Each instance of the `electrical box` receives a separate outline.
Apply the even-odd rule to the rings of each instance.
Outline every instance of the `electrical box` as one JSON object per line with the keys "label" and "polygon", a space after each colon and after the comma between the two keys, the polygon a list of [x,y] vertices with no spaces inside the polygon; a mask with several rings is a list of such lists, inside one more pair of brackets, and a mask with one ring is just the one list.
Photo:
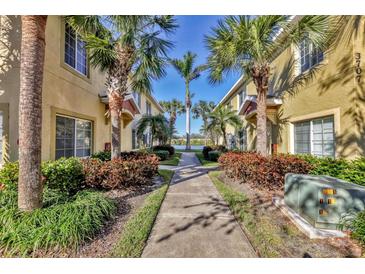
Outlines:
{"label": "electrical box", "polygon": [[328,176],[307,175],[288,173],[285,177],[285,194],[284,198],[286,205],[294,210],[315,227],[326,229],[337,229],[342,220],[351,214],[365,210],[365,187],[360,186],[352,183]]}

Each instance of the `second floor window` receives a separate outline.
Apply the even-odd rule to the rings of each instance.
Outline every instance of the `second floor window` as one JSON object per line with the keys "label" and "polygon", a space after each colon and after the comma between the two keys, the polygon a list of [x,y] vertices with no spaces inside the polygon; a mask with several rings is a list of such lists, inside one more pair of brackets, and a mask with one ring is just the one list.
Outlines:
{"label": "second floor window", "polygon": [[300,58],[301,72],[304,72],[308,70],[319,63],[323,60],[323,52],[317,47],[312,44],[308,39],[305,39],[301,42],[300,47]]}
{"label": "second floor window", "polygon": [[87,54],[84,41],[82,41],[75,31],[67,24],[65,26],[65,54],[64,59],[65,63],[73,68],[80,73],[86,76],[88,75],[87,67]]}
{"label": "second floor window", "polygon": [[138,105],[139,109],[141,106],[141,94],[137,92],[133,92],[133,96]]}
{"label": "second floor window", "polygon": [[146,102],[146,115],[152,115],[152,108],[150,103],[148,102]]}
{"label": "second floor window", "polygon": [[239,94],[239,101],[238,108],[240,108],[246,96],[246,93],[243,89]]}

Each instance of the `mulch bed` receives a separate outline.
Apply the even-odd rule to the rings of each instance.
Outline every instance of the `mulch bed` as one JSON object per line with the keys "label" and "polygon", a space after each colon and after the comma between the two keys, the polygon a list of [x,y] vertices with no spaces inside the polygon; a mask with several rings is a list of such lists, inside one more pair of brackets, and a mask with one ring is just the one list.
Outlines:
{"label": "mulch bed", "polygon": [[235,190],[245,193],[251,203],[253,215],[262,218],[269,218],[280,237],[285,244],[278,246],[278,251],[281,257],[294,257],[298,258],[305,257],[333,258],[338,257],[358,257],[362,256],[362,248],[356,241],[349,238],[310,239],[296,228],[294,224],[272,203],[272,197],[275,196],[283,197],[283,192],[266,192],[255,189],[246,184],[239,183],[233,180],[228,178],[222,172],[220,179]]}

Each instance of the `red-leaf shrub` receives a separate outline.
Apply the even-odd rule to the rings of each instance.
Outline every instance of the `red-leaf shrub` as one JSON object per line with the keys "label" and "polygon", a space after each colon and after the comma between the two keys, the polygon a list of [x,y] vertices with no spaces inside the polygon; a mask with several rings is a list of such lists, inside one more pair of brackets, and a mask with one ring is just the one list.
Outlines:
{"label": "red-leaf shrub", "polygon": [[222,155],[218,160],[221,167],[225,172],[226,176],[235,179],[242,183],[247,183],[257,188],[265,190],[280,190],[283,188],[285,175],[287,173],[295,173],[306,174],[311,170],[312,166],[303,160],[291,155],[276,155],[265,157],[257,153],[249,152],[229,152]]}
{"label": "red-leaf shrub", "polygon": [[123,154],[123,158],[111,159],[113,160],[103,162],[98,159],[87,159],[82,161],[84,169],[86,187],[101,189],[109,189],[133,187],[137,187],[151,183],[152,179],[158,173],[158,159],[155,155],[151,155],[139,153],[133,153],[128,156]]}

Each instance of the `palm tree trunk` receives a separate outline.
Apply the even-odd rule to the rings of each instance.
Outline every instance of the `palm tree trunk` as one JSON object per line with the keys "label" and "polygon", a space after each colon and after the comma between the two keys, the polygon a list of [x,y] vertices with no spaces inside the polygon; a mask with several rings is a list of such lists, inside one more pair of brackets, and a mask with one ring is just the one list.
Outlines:
{"label": "palm tree trunk", "polygon": [[111,138],[112,136],[111,145],[111,158],[114,159],[120,157],[121,149],[121,119],[120,117],[121,105],[124,99],[116,92],[114,91],[110,91],[109,93],[108,91],[109,105],[110,114],[111,122]]}
{"label": "palm tree trunk", "polygon": [[223,144],[226,148],[227,146],[227,144],[226,131],[224,127],[222,127],[221,130],[222,130],[223,138]]}
{"label": "palm tree trunk", "polygon": [[191,101],[189,87],[189,83],[187,80],[186,85],[186,99],[185,97],[186,105],[186,150],[190,150],[191,149],[190,140],[190,117]]}
{"label": "palm tree trunk", "polygon": [[267,130],[266,99],[266,93],[265,89],[262,89],[258,91],[257,110],[257,152],[265,156],[267,155]]}
{"label": "palm tree trunk", "polygon": [[190,106],[187,105],[186,108],[186,150],[190,150],[191,149],[190,140]]}
{"label": "palm tree trunk", "polygon": [[116,110],[111,110],[110,115],[111,113],[111,133],[112,137],[111,148],[111,155],[112,159],[114,159],[120,157],[121,149],[121,145],[120,147],[121,141],[120,143],[121,131],[121,122],[119,114]]}
{"label": "palm tree trunk", "polygon": [[45,32],[47,16],[22,16],[21,66],[20,69],[20,87],[19,110],[19,170],[18,193],[18,206],[21,211],[30,211],[42,207],[42,203],[43,185],[41,179],[41,141],[42,119],[42,93],[43,73],[45,50]]}

